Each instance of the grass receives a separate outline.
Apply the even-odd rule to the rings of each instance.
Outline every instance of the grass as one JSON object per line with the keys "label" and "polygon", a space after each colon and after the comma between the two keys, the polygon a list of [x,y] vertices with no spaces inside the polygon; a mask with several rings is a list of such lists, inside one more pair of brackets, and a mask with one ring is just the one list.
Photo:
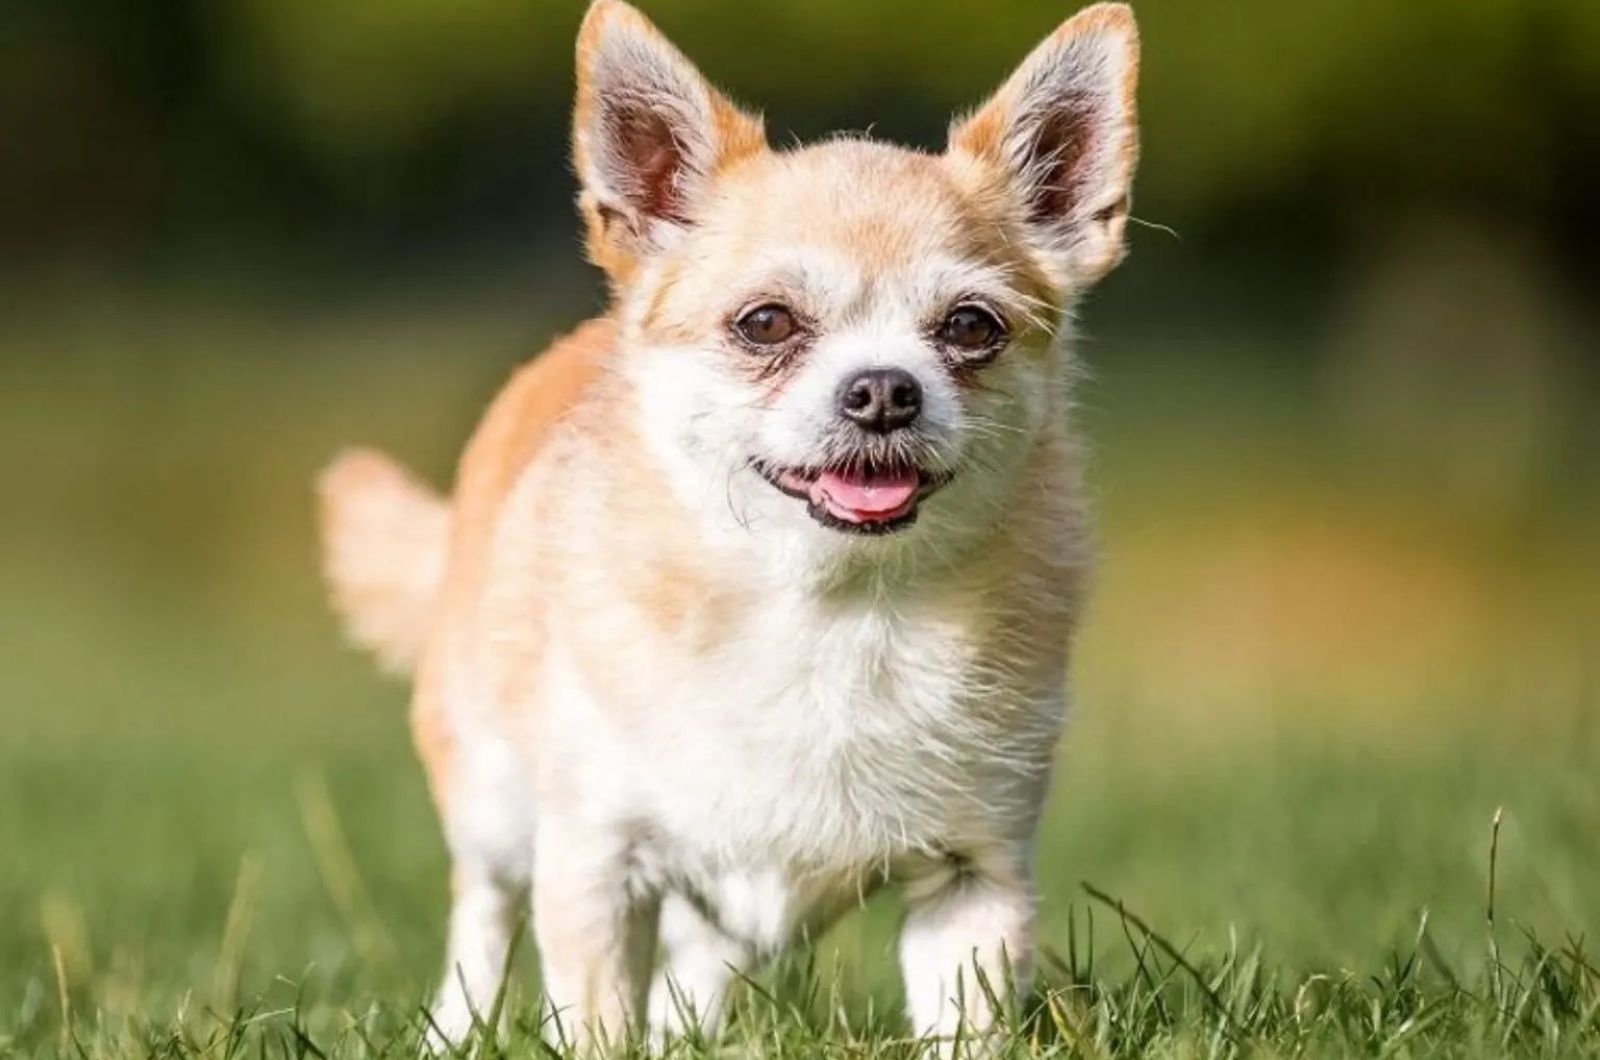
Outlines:
{"label": "grass", "polygon": [[[1600,973],[1577,938],[1547,946],[1503,923],[1493,886],[1500,820],[1497,815],[1486,838],[1491,866],[1477,957],[1465,966],[1442,953],[1422,912],[1411,939],[1364,972],[1345,968],[1297,972],[1273,961],[1260,946],[1178,944],[1114,896],[1086,882],[1066,909],[1066,929],[1042,955],[1040,981],[1026,1003],[1010,1012],[997,1055],[1082,1057],[1165,1056],[1587,1056],[1600,1049]],[[342,987],[313,969],[276,977],[262,992],[234,1002],[237,969],[261,884],[260,862],[246,862],[217,947],[217,975],[199,990],[211,1003],[186,991],[172,1011],[147,1006],[116,1019],[105,1012],[76,1014],[68,954],[54,944],[56,996],[25,1013],[8,1046],[14,1052],[117,1056],[405,1056],[418,1054],[426,1026],[414,988]],[[846,956],[818,947],[787,958],[745,986],[735,1002],[727,1031],[715,1042],[690,1039],[674,1044],[673,1055],[832,1055],[911,1058],[921,1044],[905,1036],[891,995],[851,988]],[[326,791],[303,791],[312,847],[333,843],[339,852],[323,850],[325,881],[349,928],[348,946],[359,962],[381,970],[396,956],[352,877],[341,840],[310,821],[327,811]],[[470,1056],[547,1055],[535,1009],[522,991],[501,999],[509,1019],[502,1025],[491,1016],[460,1052]]]}
{"label": "grass", "polygon": [[[1277,361],[1101,347],[1087,407],[1098,440],[1106,562],[1077,665],[1082,701],[1042,837],[1041,981],[1002,1042],[1002,1052],[1070,1056],[1575,1056],[1600,1054],[1600,974],[1585,942],[1600,925],[1600,670],[1600,575],[1592,559],[1600,506],[1590,489],[1596,439],[1568,437],[1544,464],[1490,494],[1406,462],[1403,443],[1355,432],[1326,405],[1316,379],[1270,368]],[[446,861],[402,723],[404,693],[339,646],[314,576],[306,483],[325,454],[353,439],[386,445],[438,478],[496,379],[548,329],[505,302],[290,315],[154,301],[37,312],[0,335],[0,442],[10,454],[0,485],[12,502],[0,532],[0,1012],[0,1056],[366,1056],[414,1055],[441,944]],[[759,976],[741,994],[722,1040],[678,1044],[678,1054],[909,1056],[891,950],[897,908],[889,897]],[[502,1029],[472,1046],[473,1055],[539,1055],[530,946]]]}
{"label": "grass", "polygon": [[[1270,969],[1258,953],[1231,950],[1197,964],[1115,899],[1086,884],[1085,890],[1107,913],[1102,919],[1122,934],[1136,970],[1119,976],[1099,974],[1095,967],[1092,912],[1082,918],[1088,938],[1069,933],[1066,953],[1046,952],[1044,980],[1024,1005],[1015,1006],[981,1055],[1089,1057],[1292,1056],[1587,1056],[1600,1047],[1600,974],[1575,942],[1553,951],[1535,944],[1517,966],[1506,965],[1496,941],[1493,905],[1488,906],[1489,940],[1476,987],[1463,982],[1430,945],[1424,917],[1412,947],[1371,976],[1318,973],[1290,980]],[[421,1052],[426,1017],[379,1002],[332,1017],[296,992],[292,1004],[272,1009],[264,998],[237,1009],[93,1033],[87,1040],[63,1028],[62,1050],[87,1055],[235,1056],[240,1054],[331,1057],[406,1056]],[[671,1044],[668,1055],[915,1057],[929,1044],[903,1035],[894,1018],[854,1004],[840,992],[838,970],[791,957],[775,972],[748,982],[732,1007],[727,1030],[716,1039],[688,1038]],[[526,1007],[502,1011],[503,995],[457,1052],[464,1056],[550,1055],[549,1030]],[[636,1044],[619,1050],[623,1055],[650,1055]]]}

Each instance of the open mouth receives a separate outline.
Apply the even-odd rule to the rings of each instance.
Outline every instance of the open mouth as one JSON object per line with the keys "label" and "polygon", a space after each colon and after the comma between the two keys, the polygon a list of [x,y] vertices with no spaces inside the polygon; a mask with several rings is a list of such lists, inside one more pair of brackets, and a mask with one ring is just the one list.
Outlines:
{"label": "open mouth", "polygon": [[866,534],[881,534],[903,529],[915,522],[921,501],[950,481],[950,473],[929,471],[909,464],[854,463],[822,468],[777,467],[758,460],[752,463],[767,481],[785,494],[807,502],[808,513],[822,525],[843,531]]}

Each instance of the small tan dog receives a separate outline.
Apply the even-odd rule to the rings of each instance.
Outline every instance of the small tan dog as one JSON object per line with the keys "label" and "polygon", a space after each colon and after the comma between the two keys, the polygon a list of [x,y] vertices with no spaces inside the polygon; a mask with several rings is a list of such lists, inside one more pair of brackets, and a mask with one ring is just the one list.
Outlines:
{"label": "small tan dog", "polygon": [[513,376],[470,442],[449,504],[376,453],[346,454],[322,478],[327,575],[354,637],[415,681],[414,731],[454,860],[447,964],[434,1018],[446,1039],[460,1039],[495,998],[512,926],[530,892],[547,998],[567,1034],[623,1034],[642,1011],[658,1037],[693,1019],[712,1027],[731,978],[798,936],[817,931],[883,881],[901,882],[909,909],[901,945],[910,1013],[918,1032],[945,1037],[992,1019],[975,974],[997,985],[1025,982],[1035,907],[1031,851],[1065,707],[1067,655],[1088,562],[1065,330],[1075,299],[1121,259],[1136,152],[1137,29],[1127,6],[1100,3],[1064,23],[934,156],[850,136],[784,152],[769,148],[761,122],[723,98],[643,16],[619,0],[596,0],[579,35],[575,149],[589,254],[611,279],[612,307]]}

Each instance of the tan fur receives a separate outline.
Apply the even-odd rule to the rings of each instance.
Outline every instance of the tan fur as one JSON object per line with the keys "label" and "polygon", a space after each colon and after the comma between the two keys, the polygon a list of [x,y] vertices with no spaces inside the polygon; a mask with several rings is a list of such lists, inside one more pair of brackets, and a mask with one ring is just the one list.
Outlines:
{"label": "tan fur", "polygon": [[[953,144],[979,157],[994,157],[998,155],[1005,120],[1016,104],[1017,84],[1013,81],[1006,84],[984,105],[954,128],[951,138]],[[1064,44],[1090,33],[1115,33],[1137,40],[1138,32],[1131,10],[1121,3],[1100,3],[1084,9],[1062,24],[1046,41],[1046,46]],[[1135,106],[1139,64],[1134,51],[1134,59],[1123,72],[1120,96],[1124,120],[1132,129],[1137,127]],[[1123,147],[1123,167],[1131,172],[1137,161],[1137,140],[1131,140]]]}
{"label": "tan fur", "polygon": [[331,587],[337,611],[343,616],[351,639],[375,652],[385,667],[398,674],[409,675],[423,647],[436,612],[450,523],[447,504],[382,454],[365,450],[346,452],[327,468],[319,482],[325,574]]}
{"label": "tan fur", "polygon": [[[458,472],[453,507],[454,532],[448,546],[447,578],[438,607],[440,625],[455,631],[469,627],[482,604],[491,540],[510,489],[562,421],[585,399],[601,376],[613,350],[615,327],[602,317],[587,322],[515,372],[488,409],[464,451]],[[439,637],[431,655],[422,659],[415,692],[412,719],[414,741],[437,798],[448,798],[447,776],[454,747],[435,676],[451,638]]]}
{"label": "tan fur", "polygon": [[[577,88],[574,107],[574,165],[581,175],[591,163],[592,145],[584,131],[591,126],[597,102],[592,76],[592,58],[603,34],[621,31],[640,35],[671,56],[675,62],[692,71],[689,61],[639,12],[623,3],[592,3],[581,26],[577,42]],[[579,196],[579,210],[585,226],[585,245],[590,261],[605,271],[615,285],[625,284],[632,276],[639,260],[638,234],[625,232],[621,219],[607,216],[593,193],[587,189]],[[714,156],[709,167],[711,176],[721,175],[741,161],[766,149],[765,129],[759,117],[746,114],[725,97],[707,87],[707,101],[711,110]]]}
{"label": "tan fur", "polygon": [[[1115,153],[1113,179],[1129,186],[1138,161],[1139,146],[1136,101],[1139,67],[1139,33],[1131,9],[1122,3],[1098,3],[1075,14],[1046,39],[1020,68],[983,106],[952,126],[950,134],[951,161],[968,193],[991,199],[1004,199],[1003,180],[997,184],[1007,125],[1015,119],[1031,67],[1051,50],[1067,48],[1090,37],[1109,37],[1123,41],[1125,61],[1118,83],[1116,124],[1121,130]],[[1106,203],[1109,232],[1100,252],[1077,264],[1073,278],[1078,286],[1087,286],[1100,279],[1122,259],[1125,224],[1132,204],[1126,196],[1120,202]]]}
{"label": "tan fur", "polygon": [[[1080,610],[1089,561],[1079,451],[1071,425],[1072,358],[1062,334],[1074,297],[1119,260],[1137,140],[1132,116],[1137,36],[1126,7],[1102,3],[1067,21],[935,156],[850,137],[784,152],[768,149],[760,122],[718,94],[642,15],[618,0],[596,0],[579,34],[574,149],[589,254],[612,281],[612,306],[513,375],[466,446],[449,508],[380,456],[345,457],[324,476],[324,530],[333,595],[357,639],[414,676],[413,731],[456,863],[450,953],[439,1020],[455,1039],[497,985],[509,914],[531,880],[547,991],[583,1034],[626,1029],[649,969],[638,948],[657,903],[692,894],[707,910],[677,909],[674,945],[700,950],[700,1002],[719,999],[729,968],[825,921],[880,881],[908,882],[907,987],[919,1032],[947,1034],[985,1011],[969,999],[953,1010],[951,972],[975,960],[995,983],[1024,976],[1032,922],[1030,847],[1064,709],[1067,647]],[[890,367],[915,374],[926,404],[901,444],[918,444],[911,515],[882,537],[827,523],[818,498],[762,471],[773,462],[826,487],[838,445],[872,446],[840,413],[840,383]],[[1018,132],[1040,108],[1037,73],[1090,78],[1093,166],[1066,215],[1042,216]],[[963,363],[938,330],[956,306],[988,305],[1007,323],[993,361]],[[778,358],[738,339],[739,314],[768,302],[786,305],[805,322],[806,345]]]}

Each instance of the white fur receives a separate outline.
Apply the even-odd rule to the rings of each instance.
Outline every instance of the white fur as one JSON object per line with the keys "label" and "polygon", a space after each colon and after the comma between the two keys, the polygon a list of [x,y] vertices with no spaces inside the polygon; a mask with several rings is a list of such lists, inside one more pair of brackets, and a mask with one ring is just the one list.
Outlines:
{"label": "white fur", "polygon": [[[928,308],[954,296],[949,262],[922,261],[904,274],[863,278],[832,273],[832,298],[854,289],[855,322],[832,331],[771,408],[753,412],[749,384],[732,377],[718,352],[639,345],[624,361],[642,442],[668,489],[695,521],[708,561],[733,571],[759,601],[731,636],[701,654],[649,651],[650,667],[635,667],[626,648],[657,638],[608,576],[605,556],[578,541],[564,564],[584,584],[585,620],[554,629],[528,695],[543,705],[526,740],[538,752],[519,778],[503,750],[517,743],[481,713],[461,731],[470,765],[447,801],[455,862],[502,867],[528,848],[527,873],[496,876],[515,894],[534,884],[534,926],[541,939],[577,921],[592,944],[580,955],[544,947],[545,989],[560,1032],[578,1036],[587,1023],[604,1023],[608,1034],[643,1004],[658,1041],[689,1017],[714,1027],[733,970],[749,968],[796,936],[821,929],[885,881],[913,883],[904,955],[913,1017],[919,1032],[950,1036],[961,1018],[984,1022],[977,968],[998,988],[1026,977],[1033,900],[1027,860],[1063,710],[1064,642],[1056,678],[1037,686],[982,666],[970,625],[926,592],[987,540],[1015,500],[1022,462],[1037,438],[1064,434],[1067,374],[1062,351],[1029,357],[1019,348],[988,370],[988,390],[962,395],[915,328]],[[750,453],[797,464],[815,458],[834,423],[830,404],[841,380],[866,366],[904,366],[923,382],[931,458],[964,473],[928,502],[917,527],[884,539],[857,539],[823,528],[746,466]],[[480,973],[504,935],[471,892],[457,899],[450,950],[480,1011],[499,980]],[[549,485],[543,461],[512,497],[496,549],[509,571],[540,531],[515,514]],[[619,646],[612,678],[636,708],[620,716],[579,661],[576,639]],[[1057,537],[1036,542],[1068,568],[1081,562],[1078,522],[1049,522]],[[565,811],[553,822],[545,805],[529,846],[523,791],[559,790]],[[584,491],[565,491],[566,523],[580,527],[603,520]],[[658,915],[667,952],[647,1002],[642,999]],[[468,1010],[453,980],[442,994],[441,1023]],[[865,577],[866,593],[839,598],[834,586]],[[585,453],[586,474],[606,473]]]}
{"label": "white fur", "polygon": [[[1001,140],[957,131],[942,161],[863,141],[839,141],[718,176],[720,99],[645,20],[614,0],[599,0],[586,22],[577,154],[604,250],[610,209],[644,211],[662,186],[680,195],[693,220],[632,218],[638,242],[621,255],[608,376],[586,405],[542,443],[494,508],[481,583],[432,632],[422,679],[454,757],[434,776],[456,875],[446,973],[434,1014],[444,1041],[458,1041],[494,1003],[512,920],[530,889],[552,1027],[579,1041],[624,1034],[642,1009],[658,1042],[691,1021],[714,1027],[734,973],[819,930],[884,882],[903,883],[909,911],[901,949],[916,1031],[948,1038],[993,1020],[979,976],[1002,995],[1027,980],[1034,912],[1032,844],[1066,707],[1066,660],[1088,558],[1069,388],[1076,368],[1063,340],[1072,297],[1118,258],[1135,142],[1130,109],[1135,37],[1127,10],[1102,4],[1061,29],[996,97]],[[950,484],[923,501],[915,525],[882,538],[826,528],[753,468],[834,466],[855,447],[892,444]],[[924,395],[920,419],[889,442],[864,436],[838,413],[839,386],[866,368],[909,371]],[[1049,164],[1036,150],[1051,107],[1087,108],[1088,134],[1070,218],[1018,215]],[[778,387],[761,380],[726,323],[760,300],[781,300],[805,316],[812,341]],[[1010,324],[1010,344],[970,374],[937,339],[937,324],[959,303],[990,304]],[[772,202],[806,201],[818,221],[767,239]],[[655,562],[680,565],[670,620],[650,611]],[[642,150],[608,106],[652,110],[661,118]],[[617,490],[649,493],[643,505],[617,501]],[[410,601],[418,593],[351,597]]]}
{"label": "white fur", "polygon": [[[540,895],[557,892],[549,916],[589,919],[609,966],[624,970],[649,941],[616,928],[626,921],[648,930],[652,903],[668,895],[667,959],[649,1008],[655,1034],[670,1032],[686,1006],[713,1026],[731,968],[746,968],[805,930],[819,930],[885,880],[919,880],[904,946],[915,1025],[924,1032],[953,1034],[956,973],[974,956],[999,987],[994,939],[1010,939],[1016,977],[1025,975],[1030,897],[1025,854],[1047,780],[1046,765],[1063,704],[1052,696],[1031,705],[1035,726],[998,732],[974,720],[974,704],[1009,694],[970,669],[961,632],[936,615],[919,614],[893,593],[869,610],[836,615],[799,587],[774,585],[765,617],[705,665],[649,676],[660,726],[618,732],[559,646],[550,651],[542,694],[552,706],[534,740],[578,775],[567,780],[581,792],[582,819],[541,825],[528,874],[497,877],[458,893],[451,923],[451,975],[436,1016],[448,1034],[464,1031],[468,998],[483,1013],[492,1001],[506,938],[502,916],[516,912],[488,884],[518,895],[535,879],[535,928],[542,935]],[[520,826],[507,817],[507,801],[523,806],[515,779],[495,776],[497,752],[475,758],[452,800],[451,850],[458,866],[504,865],[508,839]],[[582,991],[547,954],[545,989],[570,1034]],[[951,853],[1007,866],[980,886],[949,871]],[[969,971],[964,985],[969,1016],[981,998]],[[682,896],[689,892],[714,918],[707,923]]]}
{"label": "white fur", "polygon": [[[921,577],[934,577],[997,516],[984,497],[1007,494],[1012,435],[961,436],[961,410],[930,413],[948,426],[953,465],[968,446],[987,450],[997,473],[966,476],[930,502],[922,527],[885,540],[855,540],[821,528],[747,469],[730,481],[731,449],[749,438],[728,411],[748,397],[684,367],[683,351],[644,349],[630,362],[639,379],[643,432],[675,495],[702,520],[708,556],[737,569],[761,603],[733,635],[703,656],[669,655],[645,672],[617,659],[627,698],[644,705],[623,725],[575,660],[569,635],[623,646],[653,637],[596,568],[592,622],[547,644],[532,695],[545,705],[528,740],[540,757],[512,775],[508,734],[464,728],[469,767],[450,799],[452,853],[458,865],[513,863],[530,822],[506,811],[542,785],[559,785],[578,816],[540,824],[525,875],[499,879],[516,894],[535,880],[535,930],[547,938],[544,917],[584,921],[595,952],[567,963],[545,952],[545,990],[564,1034],[576,1034],[597,1004],[610,1032],[637,1005],[658,905],[665,899],[661,937],[667,951],[646,1008],[658,1041],[691,1014],[706,1028],[716,1025],[729,979],[798,935],[820,930],[884,881],[916,882],[904,952],[912,1011],[919,1032],[949,1036],[962,1015],[980,1022],[982,993],[960,969],[974,962],[997,985],[1025,978],[1032,899],[1026,861],[1064,708],[1061,679],[1042,688],[1014,682],[977,664],[971,630],[921,593]],[[794,388],[795,422],[809,422],[802,408],[867,359],[917,367],[939,402],[932,366],[881,331],[842,339],[811,368],[821,385]],[[503,947],[501,928],[469,911],[452,916],[451,959],[462,963],[474,1005],[486,1008],[498,978],[469,972],[492,964],[469,956]],[[826,587],[865,557],[876,583],[864,605],[836,600]],[[1022,425],[1062,409],[1048,392],[994,415]],[[466,1010],[452,981],[444,989],[441,1022]],[[502,540],[508,555],[531,530],[511,518]],[[616,999],[585,994],[593,975],[615,985]],[[1053,547],[1076,563],[1077,541],[1068,536]],[[1004,867],[977,879],[954,864]],[[1002,974],[998,945],[1014,958]],[[469,892],[456,903],[475,908],[480,900]]]}

